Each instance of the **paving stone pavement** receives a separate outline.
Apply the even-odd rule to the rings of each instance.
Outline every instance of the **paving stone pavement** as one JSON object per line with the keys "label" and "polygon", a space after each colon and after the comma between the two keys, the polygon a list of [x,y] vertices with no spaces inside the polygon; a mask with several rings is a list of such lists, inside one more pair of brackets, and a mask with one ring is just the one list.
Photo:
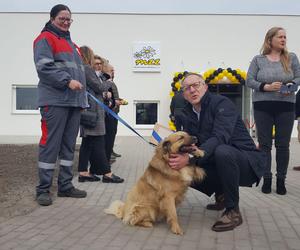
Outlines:
{"label": "paving stone pavement", "polygon": [[153,148],[136,137],[118,137],[116,151],[123,155],[112,165],[113,172],[125,178],[125,182],[121,184],[87,183],[78,183],[75,177],[73,182],[76,186],[88,192],[88,197],[84,199],[59,198],[54,195],[53,205],[48,207],[40,207],[28,215],[16,217],[0,223],[0,249],[23,249],[37,250],[50,249],[57,250],[62,249],[83,250],[87,249],[94,250],[100,249],[111,250],[127,249],[132,250],[153,250],[157,249],[166,250],[182,249],[187,250],[197,249],[248,250],[252,249],[256,250],[275,249],[281,250],[288,249],[300,249],[300,172],[291,170],[293,165],[300,164],[300,145],[294,138],[291,144],[291,157],[287,180],[287,185],[288,194],[284,196],[277,195],[273,187],[273,192],[267,195],[260,192],[260,187],[246,188],[240,188],[240,206],[243,217],[244,223],[233,231],[218,233],[212,231],[211,226],[220,215],[220,212],[206,210],[204,206],[213,200],[197,191],[190,189],[187,194],[185,201],[178,208],[179,221],[185,232],[183,236],[178,236],[171,233],[168,226],[165,222],[158,223],[150,229],[122,225],[121,221],[112,216],[104,214],[103,209],[107,207],[111,201],[118,199],[124,199],[129,190],[143,172],[153,153]]}

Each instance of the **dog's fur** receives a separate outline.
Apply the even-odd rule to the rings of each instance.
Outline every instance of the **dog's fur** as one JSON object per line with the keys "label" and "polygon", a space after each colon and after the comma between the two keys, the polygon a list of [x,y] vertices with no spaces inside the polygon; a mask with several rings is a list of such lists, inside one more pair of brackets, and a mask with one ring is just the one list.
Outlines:
{"label": "dog's fur", "polygon": [[205,174],[204,170],[199,167],[193,166],[187,166],[179,170],[174,170],[168,165],[169,155],[172,153],[183,153],[187,152],[198,157],[203,157],[205,153],[201,150],[190,146],[197,141],[195,137],[191,136],[184,132],[176,132],[167,137],[164,141],[159,144],[156,149],[153,157],[144,173],[128,194],[125,203],[118,200],[113,202],[108,209],[105,209],[106,214],[114,214],[117,218],[122,219],[124,223],[132,225],[147,227],[152,227],[154,222],[161,218],[166,218],[171,227],[171,231],[176,234],[184,234],[178,223],[176,210],[176,206],[182,201],[187,190],[192,181],[196,180],[200,181],[204,178]]}

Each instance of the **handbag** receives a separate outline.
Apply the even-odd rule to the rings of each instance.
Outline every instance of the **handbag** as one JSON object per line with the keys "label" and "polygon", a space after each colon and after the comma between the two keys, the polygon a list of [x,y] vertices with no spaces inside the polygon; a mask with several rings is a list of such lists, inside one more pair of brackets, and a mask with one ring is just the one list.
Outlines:
{"label": "handbag", "polygon": [[98,118],[98,115],[96,111],[91,111],[93,110],[86,109],[81,112],[80,122],[80,126],[81,125],[87,128],[94,128],[96,126]]}
{"label": "handbag", "polygon": [[[81,125],[86,128],[91,129],[96,127],[98,119],[97,106],[96,102],[89,96],[88,97],[88,103],[89,107],[86,109],[82,110],[80,120],[80,125]],[[87,91],[88,91],[93,95],[95,95],[94,91],[87,85]]]}

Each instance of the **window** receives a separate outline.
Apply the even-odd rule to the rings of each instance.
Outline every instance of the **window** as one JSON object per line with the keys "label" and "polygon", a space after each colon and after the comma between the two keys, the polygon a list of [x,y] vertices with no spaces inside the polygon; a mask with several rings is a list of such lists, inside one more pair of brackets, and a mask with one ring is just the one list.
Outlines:
{"label": "window", "polygon": [[40,112],[38,112],[37,99],[37,86],[35,85],[13,85],[13,113],[28,114],[35,114]]}
{"label": "window", "polygon": [[153,128],[155,123],[158,122],[159,112],[159,101],[134,101],[135,117],[135,127],[138,128],[142,128],[147,129],[147,128],[151,129]]}

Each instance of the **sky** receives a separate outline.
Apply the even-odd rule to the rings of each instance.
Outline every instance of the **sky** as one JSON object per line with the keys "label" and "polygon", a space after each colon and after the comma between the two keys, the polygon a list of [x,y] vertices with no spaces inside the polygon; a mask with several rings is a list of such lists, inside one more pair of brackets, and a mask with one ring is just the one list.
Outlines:
{"label": "sky", "polygon": [[0,12],[49,12],[54,5],[61,3],[68,5],[73,13],[118,13],[141,14],[228,14],[273,15],[300,15],[300,0],[215,0],[132,0],[63,0],[59,1],[55,0],[0,0]]}

